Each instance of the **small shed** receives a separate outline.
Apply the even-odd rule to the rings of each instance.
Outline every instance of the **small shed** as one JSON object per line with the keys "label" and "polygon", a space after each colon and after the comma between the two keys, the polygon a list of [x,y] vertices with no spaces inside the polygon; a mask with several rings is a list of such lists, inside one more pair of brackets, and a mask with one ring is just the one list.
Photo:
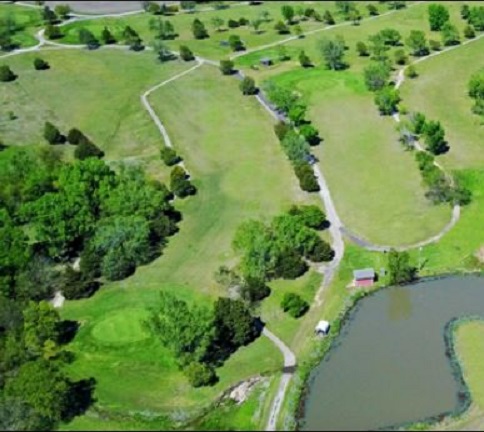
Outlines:
{"label": "small shed", "polygon": [[375,280],[375,272],[373,268],[367,268],[363,269],[353,270],[354,280],[354,285],[358,287],[365,286],[372,286]]}
{"label": "small shed", "polygon": [[272,59],[268,58],[269,57],[265,57],[260,59],[260,63],[265,66],[269,66],[273,64]]}
{"label": "small shed", "polygon": [[329,331],[330,327],[330,326],[329,322],[322,320],[320,321],[319,321],[315,329],[315,333],[318,335],[327,335]]}

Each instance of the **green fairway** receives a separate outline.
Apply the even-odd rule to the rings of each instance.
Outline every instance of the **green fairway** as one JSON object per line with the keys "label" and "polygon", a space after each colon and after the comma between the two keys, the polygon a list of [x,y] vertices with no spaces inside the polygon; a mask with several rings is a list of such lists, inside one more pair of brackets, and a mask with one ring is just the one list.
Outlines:
{"label": "green fairway", "polygon": [[17,29],[12,38],[13,42],[18,44],[21,48],[36,45],[38,42],[34,36],[36,32],[41,28],[41,20],[40,11],[32,8],[18,6],[11,4],[0,4],[0,19],[5,18],[9,16],[14,19]]}
{"label": "green fairway", "polygon": [[481,167],[484,162],[484,129],[481,118],[471,112],[472,100],[467,93],[467,86],[471,75],[484,67],[484,38],[481,39],[423,62],[418,68],[421,75],[417,80],[406,82],[402,87],[402,94],[405,105],[416,111],[421,111],[430,118],[440,120],[445,129],[447,138],[450,146],[450,151],[442,158],[446,166],[453,168],[464,168]]}
{"label": "green fairway", "polygon": [[446,206],[434,206],[425,198],[418,170],[411,153],[405,152],[399,143],[393,119],[380,116],[373,102],[373,95],[366,90],[361,76],[350,71],[332,72],[318,67],[311,70],[297,70],[278,75],[273,80],[302,92],[309,105],[309,117],[319,129],[324,140],[316,152],[328,182],[336,207],[345,226],[362,237],[379,244],[395,245],[412,243],[426,238],[439,231],[449,221],[450,209]]}
{"label": "green fairway", "polygon": [[[168,46],[177,50],[180,44],[186,44],[197,55],[218,59],[229,56],[233,51],[229,47],[221,45],[221,41],[227,41],[231,34],[239,35],[248,50],[249,49],[284,39],[292,35],[279,35],[274,28],[275,23],[282,19],[281,6],[289,4],[296,9],[301,6],[305,8],[312,7],[323,16],[324,10],[330,10],[336,20],[340,22],[341,18],[337,13],[334,2],[328,2],[322,5],[318,2],[302,2],[270,1],[258,6],[238,6],[220,10],[191,14],[183,14],[161,18],[170,20],[179,36],[174,41],[166,41]],[[108,27],[116,38],[122,42],[121,33],[125,26],[129,25],[139,33],[145,43],[151,43],[153,36],[149,29],[149,22],[154,16],[147,14],[119,18],[108,18],[69,24],[64,29],[65,37],[61,40],[66,43],[79,43],[78,36],[78,28],[85,27],[92,31],[96,36],[100,36],[104,26]],[[231,29],[226,26],[229,19],[237,20],[244,18],[251,20],[260,16],[261,11],[267,11],[270,15],[270,21],[262,23],[257,34],[249,25]],[[199,18],[204,24],[209,33],[210,38],[206,40],[195,40],[191,30],[191,25],[195,17]],[[327,26],[322,22],[317,22],[310,19],[300,21],[301,28],[305,31],[309,31]],[[211,23],[212,17],[218,17],[226,22],[219,32]],[[363,17],[367,16],[366,4],[376,2],[361,1],[360,9]]]}

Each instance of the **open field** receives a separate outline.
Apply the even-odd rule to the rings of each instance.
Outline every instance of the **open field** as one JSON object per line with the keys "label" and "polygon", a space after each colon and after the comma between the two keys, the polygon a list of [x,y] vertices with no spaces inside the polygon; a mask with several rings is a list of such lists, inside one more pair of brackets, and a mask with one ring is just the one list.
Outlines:
{"label": "open field", "polygon": [[[270,1],[258,6],[240,6],[197,14],[181,14],[170,17],[161,17],[170,21],[179,35],[174,41],[165,41],[170,48],[178,50],[180,44],[185,44],[197,55],[217,59],[229,56],[233,51],[228,47],[220,45],[221,41],[227,41],[231,34],[239,35],[247,49],[284,39],[292,35],[279,35],[274,29],[274,24],[282,18],[281,5],[290,4],[295,8],[299,6],[312,7],[322,15],[325,10],[330,10],[337,21],[342,20],[336,13],[334,1],[323,4],[316,2],[298,2]],[[117,39],[122,41],[121,33],[125,26],[129,25],[138,32],[145,43],[149,43],[154,39],[149,29],[149,22],[153,15],[143,14],[129,17],[99,19],[69,24],[64,28],[65,36],[61,41],[65,43],[78,43],[78,28],[85,27],[92,31],[94,35],[99,36],[106,25]],[[242,17],[251,20],[260,16],[262,10],[270,13],[270,21],[262,24],[257,34],[248,26],[243,26],[233,29],[227,28],[227,20],[232,19],[237,20]],[[195,17],[199,18],[204,24],[209,33],[210,38],[206,40],[195,40],[191,30],[191,25]],[[300,22],[301,27],[305,32],[327,26],[322,22],[316,22],[312,19]],[[212,17],[219,17],[225,21],[225,26],[221,27],[222,31],[218,31],[211,23]],[[365,5],[373,2],[361,2],[360,8],[363,16],[368,15]]]}
{"label": "open field", "polygon": [[[140,99],[140,94],[156,84],[190,67],[190,63],[172,62],[162,65],[157,62],[152,53],[136,53],[114,50],[91,52],[80,50],[52,50],[12,57],[0,62],[9,65],[18,76],[17,80],[1,87],[2,113],[0,119],[0,134],[6,145],[19,145],[43,143],[43,125],[46,120],[51,121],[65,134],[72,127],[77,127],[86,133],[105,152],[107,161],[137,160],[147,167],[149,171],[159,177],[164,167],[158,153],[163,141],[158,130],[143,108]],[[50,63],[51,68],[46,71],[35,71],[32,62],[37,55]],[[11,121],[7,115],[10,110],[18,117]]]}
{"label": "open field", "polygon": [[34,46],[37,42],[34,36],[35,32],[39,29],[41,25],[40,14],[38,10],[30,8],[17,6],[10,4],[0,4],[0,19],[6,18],[8,16],[13,17],[17,26],[17,30],[11,39],[22,47]]}
{"label": "open field", "polygon": [[415,111],[420,111],[426,114],[430,119],[439,119],[445,128],[450,147],[450,151],[442,157],[443,163],[450,168],[458,169],[483,167],[484,159],[484,127],[482,123],[482,118],[472,113],[471,109],[473,102],[467,93],[467,87],[470,76],[484,67],[484,39],[481,39],[468,45],[428,60],[417,66],[421,76],[417,79],[406,83],[402,87],[402,95],[405,105]]}

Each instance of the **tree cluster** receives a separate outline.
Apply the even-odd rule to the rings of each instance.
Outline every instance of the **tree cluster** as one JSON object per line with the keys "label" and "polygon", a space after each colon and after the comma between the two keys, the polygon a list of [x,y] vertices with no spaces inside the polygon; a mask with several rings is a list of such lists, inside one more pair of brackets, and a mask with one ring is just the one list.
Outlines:
{"label": "tree cluster", "polygon": [[265,224],[261,221],[251,220],[244,223],[237,229],[233,244],[235,250],[242,255],[240,266],[241,273],[244,279],[252,279],[262,281],[266,281],[279,278],[292,279],[299,277],[307,270],[306,260],[317,262],[330,261],[333,256],[333,252],[329,244],[320,238],[316,230],[326,227],[326,222],[324,214],[313,206],[292,207],[289,212],[273,218],[269,224]]}
{"label": "tree cluster", "polygon": [[474,105],[471,110],[476,114],[484,116],[484,69],[483,69],[472,75],[469,81],[468,86],[468,94],[474,101]]}
{"label": "tree cluster", "polygon": [[217,380],[215,368],[220,366],[240,347],[248,344],[257,338],[262,330],[247,308],[241,300],[233,300],[221,297],[216,300],[211,308],[198,305],[192,305],[171,293],[161,291],[158,305],[150,309],[150,314],[145,324],[151,333],[158,338],[163,346],[170,350],[180,368],[184,372],[192,387],[198,387],[214,384]]}

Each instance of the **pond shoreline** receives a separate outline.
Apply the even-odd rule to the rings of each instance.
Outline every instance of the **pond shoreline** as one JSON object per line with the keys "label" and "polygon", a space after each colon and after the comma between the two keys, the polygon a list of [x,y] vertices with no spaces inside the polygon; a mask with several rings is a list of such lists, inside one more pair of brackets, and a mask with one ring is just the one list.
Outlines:
{"label": "pond shoreline", "polygon": [[[341,334],[341,330],[353,313],[356,312],[361,300],[389,288],[398,287],[394,285],[386,285],[367,291],[360,290],[349,297],[337,317],[332,323],[332,328],[329,335],[321,341],[312,341],[317,354],[302,362],[299,372],[299,383],[296,390],[296,405],[293,411],[295,422],[294,430],[301,430],[304,421],[307,397],[312,383],[315,377],[314,372],[317,368],[339,344],[335,346],[335,341]],[[452,319],[444,327],[444,342],[447,356],[451,365],[453,377],[458,386],[459,402],[457,408],[438,415],[426,417],[421,420],[397,423],[392,426],[378,429],[393,430],[401,430],[424,424],[430,426],[447,419],[456,419],[466,412],[471,403],[472,398],[468,389],[454,346],[454,332],[459,325],[465,322],[478,319],[484,321],[484,314],[482,317],[470,316],[464,316]],[[483,277],[484,273],[481,269],[471,271],[457,271],[426,276],[399,287],[416,285],[421,283],[442,280],[457,276],[472,276]]]}

